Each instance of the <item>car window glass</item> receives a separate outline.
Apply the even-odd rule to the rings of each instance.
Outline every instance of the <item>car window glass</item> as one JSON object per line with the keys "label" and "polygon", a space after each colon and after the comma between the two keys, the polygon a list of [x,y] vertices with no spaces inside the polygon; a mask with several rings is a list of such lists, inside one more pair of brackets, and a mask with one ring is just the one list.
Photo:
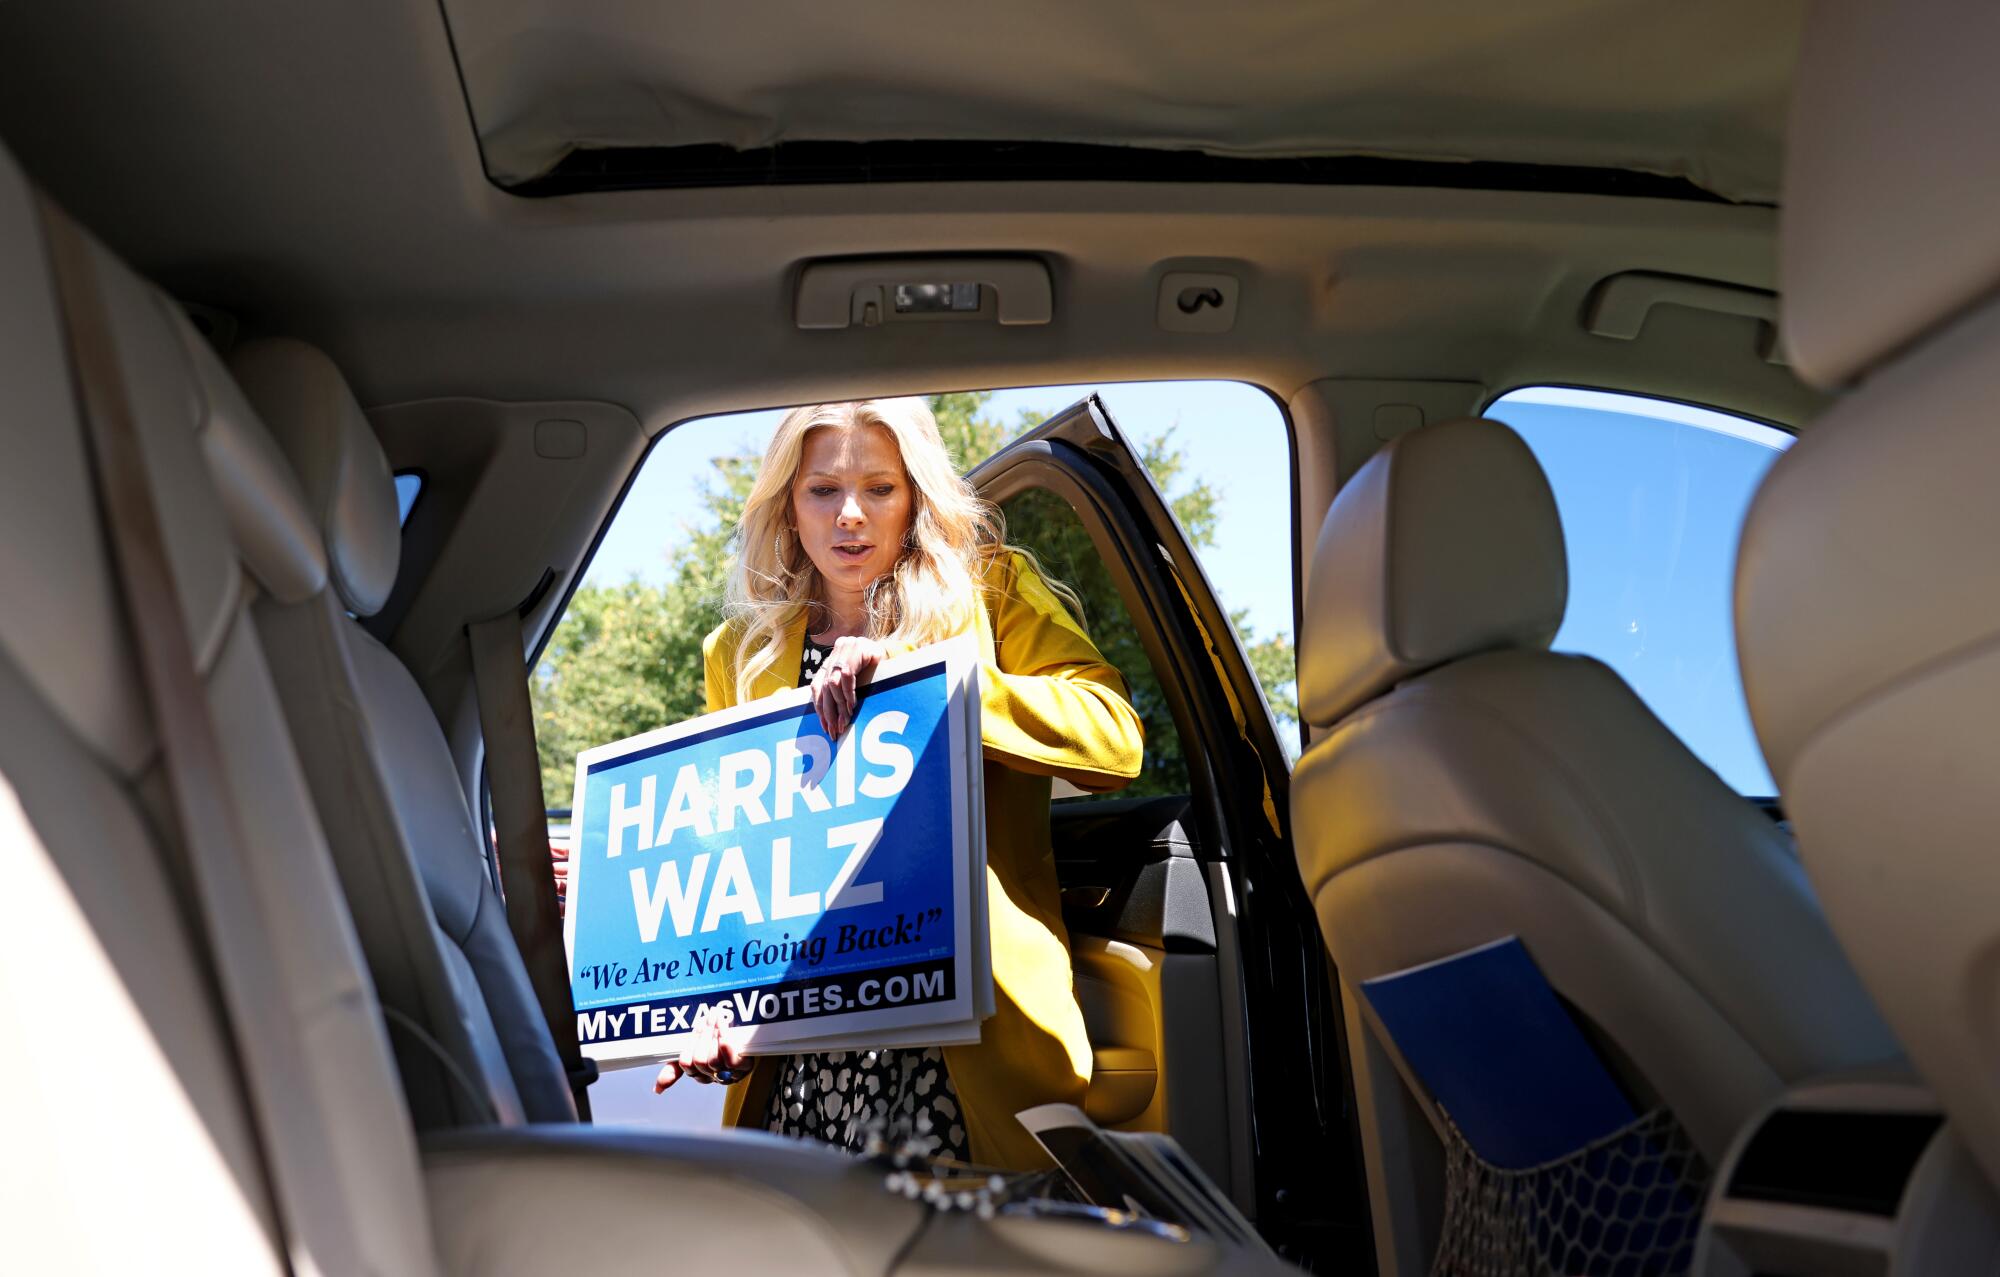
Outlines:
{"label": "car window glass", "polygon": [[410,513],[423,487],[424,479],[421,474],[414,472],[403,472],[395,475],[395,486],[398,503],[399,526],[407,522]]}
{"label": "car window glass", "polygon": [[[1011,542],[1032,551],[1049,576],[1065,585],[1076,596],[1078,617],[1094,644],[1126,682],[1129,697],[1145,728],[1145,753],[1141,774],[1132,784],[1107,796],[1128,797],[1188,793],[1188,770],[1171,712],[1131,617],[1083,522],[1066,501],[1045,488],[1028,488],[1001,502]],[[1083,801],[1093,797],[1058,780],[1054,790],[1058,801]]]}
{"label": "car window glass", "polygon": [[1569,603],[1553,649],[1590,655],[1613,668],[1690,749],[1742,794],[1767,797],[1777,792],[1751,728],[1736,656],[1731,603],[1737,546],[1751,499],[1770,466],[1794,439],[1786,432],[1733,414],[1629,394],[1536,386],[1512,392],[1493,402],[1485,414],[1516,429],[1548,474],[1564,527],[1569,566]]}

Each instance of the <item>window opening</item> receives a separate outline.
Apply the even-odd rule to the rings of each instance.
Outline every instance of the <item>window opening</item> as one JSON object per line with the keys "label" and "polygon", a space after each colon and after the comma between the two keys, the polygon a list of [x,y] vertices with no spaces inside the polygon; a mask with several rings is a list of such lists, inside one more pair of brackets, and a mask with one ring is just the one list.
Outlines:
{"label": "window opening", "polygon": [[[704,709],[702,639],[719,622],[734,529],[768,441],[783,409],[698,418],[673,427],[650,449],[538,661],[531,682],[552,842],[566,842],[577,751],[697,715]],[[1291,450],[1282,410],[1262,389],[1233,382],[1163,382],[1064,386],[933,395],[929,400],[961,473],[1088,393],[1100,393],[1175,511],[1237,626],[1292,752],[1298,750],[1292,589]],[[1102,652],[1122,671],[1148,729],[1146,771],[1120,795],[1187,792],[1187,769],[1171,714],[1122,600],[1077,514],[1052,492],[1031,488],[1005,502],[1012,540],[1031,549],[1084,599],[1085,625]],[[714,1127],[722,1088],[682,1086],[655,1098],[647,1070],[613,1071],[592,1090],[594,1121],[685,1128]]]}
{"label": "window opening", "polygon": [[1795,440],[1791,433],[1734,414],[1638,395],[1561,387],[1531,387],[1504,394],[1485,413],[1517,430],[1548,474],[1563,524],[1569,564],[1569,603],[1553,649],[1590,655],[1613,668],[1686,745],[1741,794],[1766,797],[1777,792],[1750,724],[1736,653],[1732,597],[1737,549],[1750,502],[1770,466]]}
{"label": "window opening", "polygon": [[398,472],[394,477],[398,506],[399,527],[407,523],[408,517],[423,489],[425,481],[424,477],[420,472],[412,471]]}

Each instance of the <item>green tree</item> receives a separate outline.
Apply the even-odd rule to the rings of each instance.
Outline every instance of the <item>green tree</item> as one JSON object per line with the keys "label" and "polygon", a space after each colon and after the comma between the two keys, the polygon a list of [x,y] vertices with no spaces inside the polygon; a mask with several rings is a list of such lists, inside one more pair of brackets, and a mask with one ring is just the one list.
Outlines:
{"label": "green tree", "polygon": [[[701,640],[721,619],[721,603],[735,530],[761,458],[752,452],[715,457],[701,490],[701,516],[684,528],[685,542],[675,552],[673,569],[660,585],[633,580],[614,585],[587,585],[577,590],[532,679],[546,805],[567,808],[573,794],[575,754],[581,749],[691,717],[703,709]],[[1077,516],[1053,494],[1031,489],[1006,503],[1010,540],[1033,549],[1050,571],[1077,591],[1086,627],[1112,664],[1125,673],[1148,736],[1146,767],[1135,793],[1184,792],[1188,776],[1166,703],[1114,584]],[[989,392],[936,395],[930,401],[947,447],[960,469],[968,469],[1041,422],[1029,413],[1009,425],[985,414]],[[1218,517],[1217,493],[1206,481],[1185,475],[1185,459],[1168,432],[1141,442],[1142,457],[1198,550],[1213,544]],[[1293,679],[1290,639],[1285,634],[1258,642],[1244,632],[1253,667],[1279,715],[1296,720],[1296,705],[1284,690]]]}
{"label": "green tree", "polygon": [[1278,721],[1279,738],[1291,759],[1296,760],[1301,750],[1296,680],[1296,653],[1291,633],[1283,632],[1258,640],[1243,611],[1232,614],[1232,620],[1242,638],[1252,671],[1264,692],[1269,706]]}

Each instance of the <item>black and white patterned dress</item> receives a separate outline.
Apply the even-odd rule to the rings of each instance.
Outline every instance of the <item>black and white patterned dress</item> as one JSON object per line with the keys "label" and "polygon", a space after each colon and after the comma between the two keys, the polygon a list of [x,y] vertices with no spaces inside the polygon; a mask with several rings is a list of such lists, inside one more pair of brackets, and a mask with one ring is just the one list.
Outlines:
{"label": "black and white patterned dress", "polygon": [[[880,1134],[894,1146],[913,1139],[931,1155],[970,1161],[963,1111],[939,1047],[800,1053],[769,1061],[776,1069],[764,1125],[775,1133],[821,1141],[851,1150],[860,1150],[872,1134]],[[808,685],[832,649],[805,639],[798,680],[801,687]]]}

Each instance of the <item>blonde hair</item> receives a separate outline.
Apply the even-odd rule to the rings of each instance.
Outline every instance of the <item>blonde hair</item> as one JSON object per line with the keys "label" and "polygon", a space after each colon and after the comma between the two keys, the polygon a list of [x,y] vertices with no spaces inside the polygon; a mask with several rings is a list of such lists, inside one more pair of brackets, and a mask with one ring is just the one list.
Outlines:
{"label": "blonde hair", "polygon": [[[910,523],[894,567],[866,591],[868,636],[918,646],[959,634],[971,625],[989,567],[1009,551],[1034,557],[1006,543],[1004,516],[957,473],[927,402],[915,397],[804,406],[789,412],[775,430],[744,509],[738,531],[738,553],[727,584],[724,615],[743,632],[736,649],[734,675],[738,702],[750,699],[755,681],[777,662],[783,632],[805,611],[809,630],[824,624],[821,576],[808,557],[792,523],[792,492],[809,432],[825,428],[882,427],[893,437],[912,488]],[[1073,604],[1073,594],[1052,582],[1057,594]]]}

